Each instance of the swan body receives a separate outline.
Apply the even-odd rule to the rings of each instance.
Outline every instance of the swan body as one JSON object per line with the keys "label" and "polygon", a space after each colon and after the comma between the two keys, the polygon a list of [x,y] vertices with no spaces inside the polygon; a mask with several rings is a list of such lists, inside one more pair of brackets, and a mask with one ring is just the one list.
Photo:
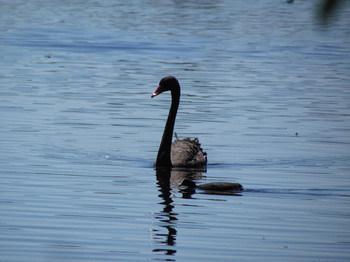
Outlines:
{"label": "swan body", "polygon": [[218,182],[207,183],[199,185],[196,185],[192,180],[188,179],[184,179],[180,185],[180,187],[182,186],[187,187],[188,191],[189,190],[195,191],[196,188],[206,191],[221,192],[238,191],[242,191],[243,189],[242,185],[238,183]]}
{"label": "swan body", "polygon": [[166,91],[171,91],[172,101],[167,120],[164,130],[160,146],[158,151],[157,158],[154,164],[157,167],[205,167],[207,162],[207,156],[200,146],[199,140],[196,138],[192,140],[190,138],[180,139],[177,138],[173,143],[172,140],[176,116],[179,104],[181,91],[178,80],[172,76],[168,76],[161,79],[158,87],[152,95],[152,98]]}
{"label": "swan body", "polygon": [[171,159],[173,167],[202,167],[206,165],[207,161],[206,153],[202,149],[199,142],[198,138],[191,140],[190,138],[186,138],[181,140],[178,139],[173,142],[171,148]]}

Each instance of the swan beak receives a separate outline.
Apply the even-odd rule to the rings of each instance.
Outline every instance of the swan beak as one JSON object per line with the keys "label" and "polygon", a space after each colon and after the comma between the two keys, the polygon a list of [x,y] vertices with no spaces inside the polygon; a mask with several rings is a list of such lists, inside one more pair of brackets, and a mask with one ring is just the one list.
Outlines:
{"label": "swan beak", "polygon": [[158,87],[153,93],[151,96],[151,98],[152,98],[160,94],[161,93],[160,88],[161,90],[161,86],[158,86]]}

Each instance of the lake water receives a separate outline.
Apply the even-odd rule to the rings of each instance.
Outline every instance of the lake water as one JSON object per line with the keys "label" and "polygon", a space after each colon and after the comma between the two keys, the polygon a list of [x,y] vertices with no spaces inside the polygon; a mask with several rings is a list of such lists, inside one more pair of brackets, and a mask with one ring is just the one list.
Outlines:
{"label": "lake water", "polygon": [[[0,1],[0,215],[0,261],[277,261],[350,261],[350,8],[348,0],[327,26],[315,19],[315,1],[296,1],[292,4],[280,1],[143,1]],[[182,96],[175,129],[180,137],[198,137],[208,155],[207,172],[174,170],[170,173],[157,172],[152,165],[156,155],[170,104],[170,93],[150,99],[160,79],[169,74],[176,75],[182,87]],[[177,186],[184,177],[191,177],[198,183],[221,181],[241,183],[246,190],[237,195],[212,195],[199,191],[191,196],[182,195]]]}

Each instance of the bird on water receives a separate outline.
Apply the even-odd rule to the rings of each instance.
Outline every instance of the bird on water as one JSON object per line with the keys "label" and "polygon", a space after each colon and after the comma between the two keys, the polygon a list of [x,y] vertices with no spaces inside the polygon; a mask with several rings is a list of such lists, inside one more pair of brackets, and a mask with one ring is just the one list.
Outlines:
{"label": "bird on water", "polygon": [[243,191],[243,187],[242,185],[238,183],[218,182],[214,182],[197,185],[196,184],[195,182],[190,179],[185,178],[182,182],[179,187],[184,187],[188,190],[195,191],[196,188],[200,189],[200,190],[216,192],[234,192]]}
{"label": "bird on water", "polygon": [[171,93],[172,100],[162,138],[154,165],[157,167],[183,167],[187,168],[206,167],[207,161],[207,154],[203,151],[199,142],[198,138],[193,139],[187,138],[179,140],[176,134],[176,139],[173,143],[172,140],[176,116],[179,105],[181,91],[179,81],[173,76],[166,76],[160,80],[158,88],[154,92],[151,97],[152,98],[166,91],[170,91]]}

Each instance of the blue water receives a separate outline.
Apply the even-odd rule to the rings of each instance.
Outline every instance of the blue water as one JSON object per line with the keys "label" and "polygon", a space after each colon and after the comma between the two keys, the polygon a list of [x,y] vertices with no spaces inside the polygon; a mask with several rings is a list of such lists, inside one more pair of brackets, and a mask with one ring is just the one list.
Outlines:
{"label": "blue water", "polygon": [[[289,4],[284,1],[204,1],[132,1],[120,3],[115,1],[0,1],[0,240],[0,261],[270,261],[350,261],[350,8],[347,0],[327,26],[315,19],[315,1],[299,1]],[[182,87],[182,96],[175,129],[180,137],[198,137],[208,155],[207,172],[177,171],[157,174],[153,166],[170,104],[170,95],[165,93],[155,98],[150,98],[160,79],[169,74],[176,75]],[[183,177],[191,177],[198,183],[218,181],[240,182],[246,190],[237,195],[214,195],[199,191],[191,196],[183,195],[177,188]]]}

